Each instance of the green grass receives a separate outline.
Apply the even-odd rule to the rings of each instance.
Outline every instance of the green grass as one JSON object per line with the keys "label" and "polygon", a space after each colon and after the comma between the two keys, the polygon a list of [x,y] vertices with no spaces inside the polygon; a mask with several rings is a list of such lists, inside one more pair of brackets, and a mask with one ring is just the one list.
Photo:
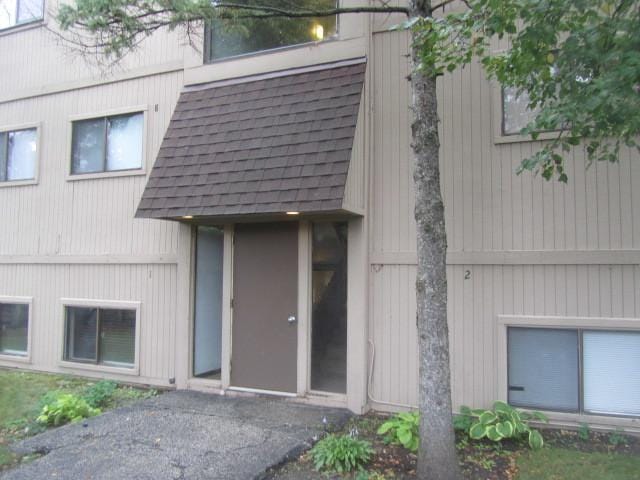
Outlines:
{"label": "green grass", "polygon": [[516,480],[625,480],[640,479],[640,457],[622,454],[610,453],[589,453],[559,448],[546,447],[538,451],[524,451],[518,458],[517,462],[519,473]]}
{"label": "green grass", "polygon": [[[40,373],[24,372],[14,370],[0,369],[0,471],[20,461],[9,449],[9,445],[20,438],[40,432],[44,429],[34,421],[42,408],[41,400],[44,395],[50,392],[72,393],[82,395],[86,388],[97,381],[80,377]],[[118,387],[106,408],[115,408],[156,394],[156,390],[146,390],[123,386]]]}

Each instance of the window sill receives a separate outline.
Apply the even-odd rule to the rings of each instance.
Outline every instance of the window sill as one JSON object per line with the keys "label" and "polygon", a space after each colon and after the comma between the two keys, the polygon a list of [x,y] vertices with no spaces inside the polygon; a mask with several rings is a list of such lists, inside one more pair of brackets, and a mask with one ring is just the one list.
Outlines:
{"label": "window sill", "polygon": [[21,364],[29,364],[31,363],[31,359],[29,353],[25,356],[14,355],[2,353],[0,353],[0,362],[13,362]]}
{"label": "window sill", "polygon": [[504,135],[496,135],[494,138],[494,144],[510,144],[514,143],[535,142],[542,141],[551,140],[557,137],[558,132],[544,132],[539,134],[538,138],[534,140],[530,136],[518,134]]}
{"label": "window sill", "polygon": [[5,29],[0,29],[0,37],[3,36],[21,32],[45,26],[44,19],[40,18],[41,19],[35,19],[30,21],[4,28]]}
{"label": "window sill", "polygon": [[137,365],[132,368],[110,366],[106,365],[86,364],[80,362],[64,361],[65,360],[59,362],[60,367],[67,369],[78,370],[84,370],[96,372],[109,373],[133,376],[139,376],[139,368]]}
{"label": "window sill", "polygon": [[4,181],[0,182],[0,188],[8,188],[15,187],[30,186],[37,185],[38,181],[35,179],[31,179],[29,180],[22,180]]}
{"label": "window sill", "polygon": [[[554,411],[543,411],[549,420],[549,425],[556,425],[574,427],[578,427],[586,423],[596,429],[605,430],[612,430],[616,428],[623,428],[630,431],[636,432],[640,432],[640,417],[628,416],[604,415],[581,413],[570,413]],[[543,426],[547,425],[546,423],[534,422],[538,425]],[[523,411],[532,412],[535,410],[525,409]]]}
{"label": "window sill", "polygon": [[124,170],[108,172],[91,173],[83,174],[67,174],[66,181],[72,181],[93,180],[98,179],[113,178],[135,176],[144,176],[147,172],[143,169],[135,169],[131,170]]}
{"label": "window sill", "polygon": [[212,65],[237,60],[241,60],[265,55],[274,54],[307,47],[314,47],[323,44],[331,43],[339,40],[339,36],[337,34],[318,41],[312,41],[262,50],[212,59],[206,59],[203,61],[203,65]]}

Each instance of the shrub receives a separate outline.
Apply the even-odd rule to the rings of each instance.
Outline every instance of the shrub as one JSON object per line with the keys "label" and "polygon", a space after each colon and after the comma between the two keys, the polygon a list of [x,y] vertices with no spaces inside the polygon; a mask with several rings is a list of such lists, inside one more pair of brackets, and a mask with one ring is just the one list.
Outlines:
{"label": "shrub", "polygon": [[58,426],[70,422],[77,422],[89,417],[97,415],[101,413],[99,409],[91,407],[84,398],[78,396],[73,394],[59,394],[54,400],[49,397],[40,414],[37,418],[37,422],[49,426]]}
{"label": "shrub", "polygon": [[377,433],[384,436],[383,438],[386,443],[401,445],[411,451],[416,452],[419,447],[419,423],[420,421],[418,412],[403,412],[394,416],[380,426]]}
{"label": "shrub", "polygon": [[577,435],[580,440],[585,442],[589,441],[590,437],[590,428],[588,424],[586,423],[582,423],[578,429]]}
{"label": "shrub", "polygon": [[337,435],[329,435],[317,443],[310,452],[316,470],[321,471],[334,471],[340,473],[349,472],[353,470],[360,470],[369,460],[374,452],[369,442],[347,435],[335,436]]}
{"label": "shrub", "polygon": [[617,428],[614,432],[610,433],[608,440],[609,440],[609,444],[615,447],[628,444],[627,443],[627,439],[625,435],[624,434],[624,430]]}
{"label": "shrub", "polygon": [[475,440],[486,438],[496,442],[500,442],[504,439],[513,438],[515,439],[527,436],[529,445],[533,449],[538,449],[542,447],[544,442],[540,432],[530,427],[529,423],[531,420],[548,421],[546,416],[538,412],[527,412],[519,411],[504,402],[496,401],[491,410],[475,409],[473,410],[468,407],[463,406],[461,409],[461,415],[471,418],[473,422],[468,431],[471,438]]}
{"label": "shrub", "polygon": [[91,407],[98,408],[102,408],[108,406],[112,399],[114,393],[117,388],[117,384],[114,381],[102,380],[88,387],[83,394],[84,398]]}

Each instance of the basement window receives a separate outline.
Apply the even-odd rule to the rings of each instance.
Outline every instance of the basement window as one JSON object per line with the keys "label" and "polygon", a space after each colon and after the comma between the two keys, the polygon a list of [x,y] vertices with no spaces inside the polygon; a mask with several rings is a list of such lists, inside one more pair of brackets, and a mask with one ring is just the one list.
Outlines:
{"label": "basement window", "polygon": [[27,357],[28,351],[29,306],[29,304],[21,303],[0,303],[0,354],[22,357]]}
{"label": "basement window", "polygon": [[44,5],[42,0],[0,0],[0,30],[44,19],[43,18],[44,10]]}
{"label": "basement window", "polygon": [[142,111],[138,113],[118,115],[74,121],[72,125],[72,147],[71,170],[72,175],[134,170],[142,169],[144,117]]}
{"label": "basement window", "polygon": [[34,180],[36,175],[37,149],[37,128],[22,129],[0,132],[0,182],[12,182],[30,180]]}
{"label": "basement window", "polygon": [[508,400],[510,404],[519,407],[579,413],[626,416],[640,416],[640,332],[629,331],[537,328],[508,327]]}
{"label": "basement window", "polygon": [[[205,62],[211,62],[226,58],[326,40],[335,37],[337,33],[337,15],[332,16],[292,18],[283,16],[274,16],[266,18],[244,18],[227,21],[220,19],[215,20],[207,27],[205,35]],[[298,2],[292,2],[288,0],[273,0],[266,3],[270,8],[286,10],[291,10],[292,4],[298,10],[328,10],[336,8],[339,3],[335,0],[306,0]],[[249,7],[265,5],[264,1],[258,0],[240,0],[234,3],[245,5]],[[235,15],[252,14],[251,10],[235,9]]]}
{"label": "basement window", "polygon": [[65,346],[64,359],[73,362],[88,363],[129,368],[133,368],[135,361],[137,310],[135,310],[81,306],[65,306]]}

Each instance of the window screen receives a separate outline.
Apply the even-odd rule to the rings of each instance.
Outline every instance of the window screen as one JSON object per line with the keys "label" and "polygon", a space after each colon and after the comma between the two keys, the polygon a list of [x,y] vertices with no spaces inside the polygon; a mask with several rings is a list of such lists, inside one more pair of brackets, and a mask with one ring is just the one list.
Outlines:
{"label": "window screen", "polygon": [[579,407],[579,371],[578,332],[574,330],[531,328],[508,328],[508,401],[515,406],[566,411],[577,411]]}
{"label": "window screen", "polygon": [[129,310],[100,309],[100,348],[101,360],[106,363],[129,364],[133,364],[135,360],[135,327],[136,315],[135,311]]}
{"label": "window screen", "polygon": [[7,355],[27,356],[28,344],[28,324],[29,306],[26,304],[16,304],[0,303],[0,353]]}
{"label": "window screen", "polygon": [[583,358],[584,410],[593,413],[600,413],[626,415],[640,415],[640,332],[602,331],[584,331],[583,336]]}

